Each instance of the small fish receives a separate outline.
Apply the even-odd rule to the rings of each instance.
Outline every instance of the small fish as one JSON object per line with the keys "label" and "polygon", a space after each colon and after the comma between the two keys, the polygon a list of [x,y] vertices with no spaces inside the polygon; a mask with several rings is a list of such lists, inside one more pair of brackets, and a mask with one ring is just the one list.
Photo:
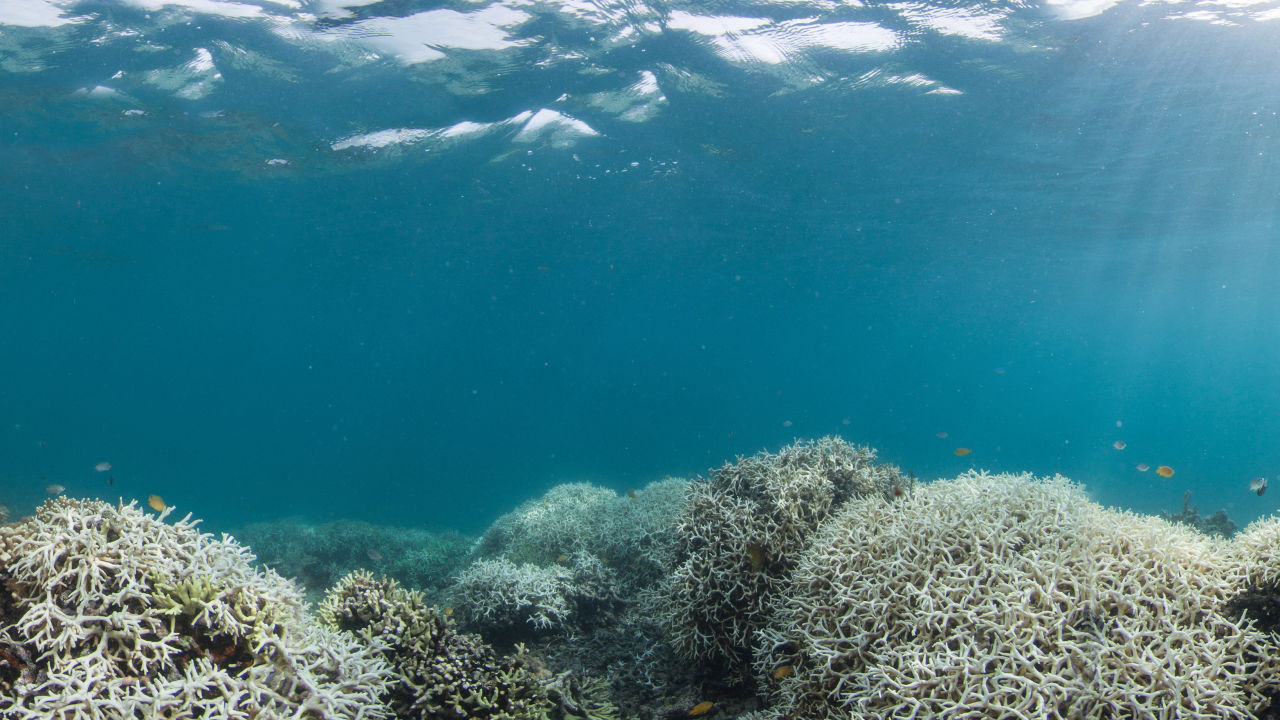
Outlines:
{"label": "small fish", "polygon": [[563,564],[567,562],[569,558],[566,554],[560,554],[555,560],[555,564]]}
{"label": "small fish", "polygon": [[1162,477],[1167,478],[1172,477],[1176,472],[1169,466],[1160,465],[1156,469],[1156,473]]}
{"label": "small fish", "polygon": [[788,677],[794,674],[794,667],[788,664],[779,666],[772,674],[773,679],[778,680]]}
{"label": "small fish", "polygon": [[995,373],[1001,375],[1005,374],[1006,371],[1004,367],[997,367],[993,369],[994,374]]}
{"label": "small fish", "polygon": [[782,426],[788,428],[793,426],[794,422],[790,420],[786,420],[782,422]]}
{"label": "small fish", "polygon": [[108,471],[112,469],[112,463],[103,461],[98,463],[94,466],[94,470],[98,472],[104,472]]}
{"label": "small fish", "polygon": [[689,717],[695,717],[703,715],[709,712],[714,707],[714,703],[707,701],[703,701],[692,707],[689,712]]}
{"label": "small fish", "polygon": [[384,559],[382,553],[377,550],[378,549],[370,548],[366,550],[366,555],[368,559],[374,562],[380,562]]}
{"label": "small fish", "polygon": [[165,510],[167,506],[164,500],[158,495],[153,494],[148,497],[148,506],[152,509],[158,512],[161,512]]}
{"label": "small fish", "polygon": [[960,447],[953,451],[954,455],[962,457],[971,454],[972,450],[968,448],[964,447]]}
{"label": "small fish", "polygon": [[114,484],[114,478],[113,476],[109,476],[108,481],[109,486],[110,486]]}
{"label": "small fish", "polygon": [[1121,450],[1126,449],[1127,445],[1123,440],[1118,440],[1114,442],[1113,441],[1112,446],[1117,450]]}
{"label": "small fish", "polygon": [[1254,491],[1258,496],[1262,496],[1266,492],[1268,480],[1264,477],[1256,477],[1251,480],[1250,485],[1250,490]]}
{"label": "small fish", "polygon": [[637,493],[633,488],[625,493],[627,497],[633,500],[639,498]]}
{"label": "small fish", "polygon": [[446,607],[444,610],[444,615],[447,616],[451,616],[455,613],[453,607]]}
{"label": "small fish", "polygon": [[1147,472],[1150,468],[1149,464],[1145,463],[1140,463],[1135,466],[1137,471],[1142,472]]}
{"label": "small fish", "polygon": [[747,544],[747,555],[754,572],[759,572],[763,569],[766,559],[766,554],[764,548],[758,543],[754,543]]}
{"label": "small fish", "polygon": [[52,495],[59,495],[65,492],[66,488],[60,484],[55,483],[49,485],[44,488],[45,492]]}
{"label": "small fish", "polygon": [[940,439],[944,439],[948,437],[948,433],[945,431],[940,431],[935,434],[936,437]]}

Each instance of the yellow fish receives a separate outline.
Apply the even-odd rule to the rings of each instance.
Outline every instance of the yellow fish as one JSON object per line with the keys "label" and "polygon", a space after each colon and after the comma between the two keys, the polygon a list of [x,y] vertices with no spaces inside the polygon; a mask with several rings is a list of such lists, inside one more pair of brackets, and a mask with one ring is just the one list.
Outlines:
{"label": "yellow fish", "polygon": [[1156,473],[1162,477],[1167,478],[1174,476],[1174,471],[1171,467],[1162,465],[1156,468]]}
{"label": "yellow fish", "polygon": [[788,677],[794,674],[794,667],[788,664],[779,666],[772,674],[773,679],[778,680]]}
{"label": "yellow fish", "polygon": [[689,710],[689,717],[695,717],[703,715],[710,711],[714,707],[714,703],[708,701],[704,701],[699,703]]}
{"label": "yellow fish", "polygon": [[972,450],[964,447],[960,447],[953,451],[956,456],[960,456],[962,457],[971,454]]}
{"label": "yellow fish", "polygon": [[164,500],[158,495],[153,494],[148,497],[148,506],[152,509],[158,512],[165,510],[167,506]]}

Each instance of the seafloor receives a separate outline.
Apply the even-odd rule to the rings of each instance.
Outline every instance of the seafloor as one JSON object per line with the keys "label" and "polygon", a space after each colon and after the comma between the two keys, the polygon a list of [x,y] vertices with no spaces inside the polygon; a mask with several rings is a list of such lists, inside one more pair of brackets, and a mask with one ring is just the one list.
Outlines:
{"label": "seafloor", "polygon": [[1264,718],[1280,690],[1279,519],[1264,519],[1239,532],[1222,513],[1203,517],[1188,501],[1177,515],[1156,518],[1100,507],[1068,478],[974,472],[921,484],[866,449],[829,436],[737,460],[693,480],[666,478],[625,494],[584,483],[562,485],[502,516],[478,538],[346,521],[317,524],[294,519],[249,525],[217,538],[165,510],[56,496],[28,517],[0,526],[0,718],[424,718],[429,719],[710,718]]}

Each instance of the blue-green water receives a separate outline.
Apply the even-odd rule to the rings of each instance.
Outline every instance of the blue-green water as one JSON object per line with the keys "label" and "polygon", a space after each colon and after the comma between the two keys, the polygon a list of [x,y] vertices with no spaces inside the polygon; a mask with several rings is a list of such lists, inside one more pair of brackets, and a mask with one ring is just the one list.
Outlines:
{"label": "blue-green water", "polygon": [[[794,438],[840,433],[927,479],[973,467],[1069,474],[1102,502],[1150,512],[1179,509],[1187,489],[1204,512],[1225,507],[1240,524],[1273,510],[1278,494],[1252,495],[1249,478],[1280,475],[1280,236],[1280,22],[1277,2],[1148,4],[727,2],[642,4],[632,2],[318,3],[17,0],[0,5],[0,482],[4,503],[28,511],[54,482],[76,495],[164,499],[218,526],[293,514],[474,530],[559,481],[588,480],[626,490],[667,474],[686,475]],[[1137,463],[1174,467],[1170,480],[1135,470]]]}

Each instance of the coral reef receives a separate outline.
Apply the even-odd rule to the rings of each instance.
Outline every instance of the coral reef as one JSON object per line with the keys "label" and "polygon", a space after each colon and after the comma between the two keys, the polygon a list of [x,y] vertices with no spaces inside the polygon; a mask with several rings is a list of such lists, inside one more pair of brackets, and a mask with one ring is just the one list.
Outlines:
{"label": "coral reef", "polygon": [[972,473],[926,485],[898,504],[873,495],[852,500],[817,532],[797,562],[789,592],[772,600],[768,625],[756,638],[755,675],[773,689],[774,705],[756,718],[1032,717],[1037,718],[1250,718],[1267,706],[1280,684],[1280,646],[1233,603],[1246,588],[1273,587],[1280,575],[1280,523],[1255,527],[1232,543],[1166,521],[1102,508],[1066,479]]}
{"label": "coral reef", "polygon": [[586,483],[573,483],[556,486],[539,498],[528,501],[495,521],[476,544],[473,555],[476,560],[503,558],[517,564],[531,564],[543,567],[555,565],[558,558],[588,552],[595,554],[617,573],[619,582],[630,591],[652,585],[670,570],[674,548],[674,522],[683,508],[687,480],[667,478],[621,496],[611,490]]}
{"label": "coral reef", "polygon": [[353,570],[361,568],[396,579],[405,586],[429,593],[446,588],[467,558],[474,540],[454,532],[432,532],[422,529],[385,526],[354,520],[341,520],[313,525],[297,519],[284,519],[247,525],[236,530],[235,537],[256,550],[261,563],[304,584],[312,598],[318,600],[324,591]]}
{"label": "coral reef", "polygon": [[529,563],[518,565],[504,558],[478,561],[464,570],[447,594],[463,624],[488,638],[507,643],[548,632],[581,632],[604,620],[622,602],[615,576],[595,555],[580,551],[562,559],[561,564],[542,567]]}
{"label": "coral reef", "polygon": [[837,437],[825,437],[816,441],[798,442],[774,454],[761,453],[718,468],[707,481],[691,484],[686,507],[676,526],[678,561],[665,589],[665,615],[669,618],[671,641],[684,657],[742,668],[749,657],[755,633],[765,622],[767,605],[787,587],[793,567],[810,534],[848,499],[867,496],[890,500],[908,495],[914,482],[892,465],[875,464],[875,451],[852,445]]}
{"label": "coral reef", "polygon": [[540,720],[550,716],[555,706],[529,670],[527,656],[519,650],[511,657],[500,657],[477,636],[455,632],[446,620],[426,605],[420,592],[403,589],[394,579],[375,579],[367,571],[354,571],[329,591],[318,613],[322,622],[330,628],[354,632],[382,654],[395,670],[398,679],[390,693],[390,704],[398,719],[419,718],[426,720],[456,720],[462,718],[505,720]]}
{"label": "coral reef", "polygon": [[575,677],[604,677],[624,718],[652,718],[665,705],[672,688],[686,688],[692,681],[690,672],[676,659],[665,641],[665,625],[657,617],[664,608],[654,601],[654,592],[675,565],[675,522],[683,509],[689,481],[667,477],[623,494],[584,483],[560,485],[499,518],[475,546],[474,564],[460,574],[448,597],[466,627],[482,633],[486,639],[503,645],[521,639],[561,670],[571,670]]}
{"label": "coral reef", "polygon": [[154,517],[134,506],[58,497],[43,503],[34,516],[0,530],[0,717],[16,720],[111,720],[139,717],[233,719],[263,717],[347,719],[387,717],[381,698],[392,678],[389,666],[349,635],[322,628],[303,609],[302,595],[290,582],[271,572],[254,569],[249,551],[224,535],[220,540],[199,532],[190,516],[171,524],[165,522],[171,508]]}
{"label": "coral reef", "polygon": [[1229,517],[1225,510],[1221,509],[1206,516],[1200,516],[1197,505],[1190,505],[1191,491],[1187,490],[1184,494],[1182,510],[1176,514],[1161,512],[1160,517],[1168,521],[1178,523],[1192,527],[1205,534],[1218,536],[1224,538],[1230,538],[1237,532],[1238,527]]}

